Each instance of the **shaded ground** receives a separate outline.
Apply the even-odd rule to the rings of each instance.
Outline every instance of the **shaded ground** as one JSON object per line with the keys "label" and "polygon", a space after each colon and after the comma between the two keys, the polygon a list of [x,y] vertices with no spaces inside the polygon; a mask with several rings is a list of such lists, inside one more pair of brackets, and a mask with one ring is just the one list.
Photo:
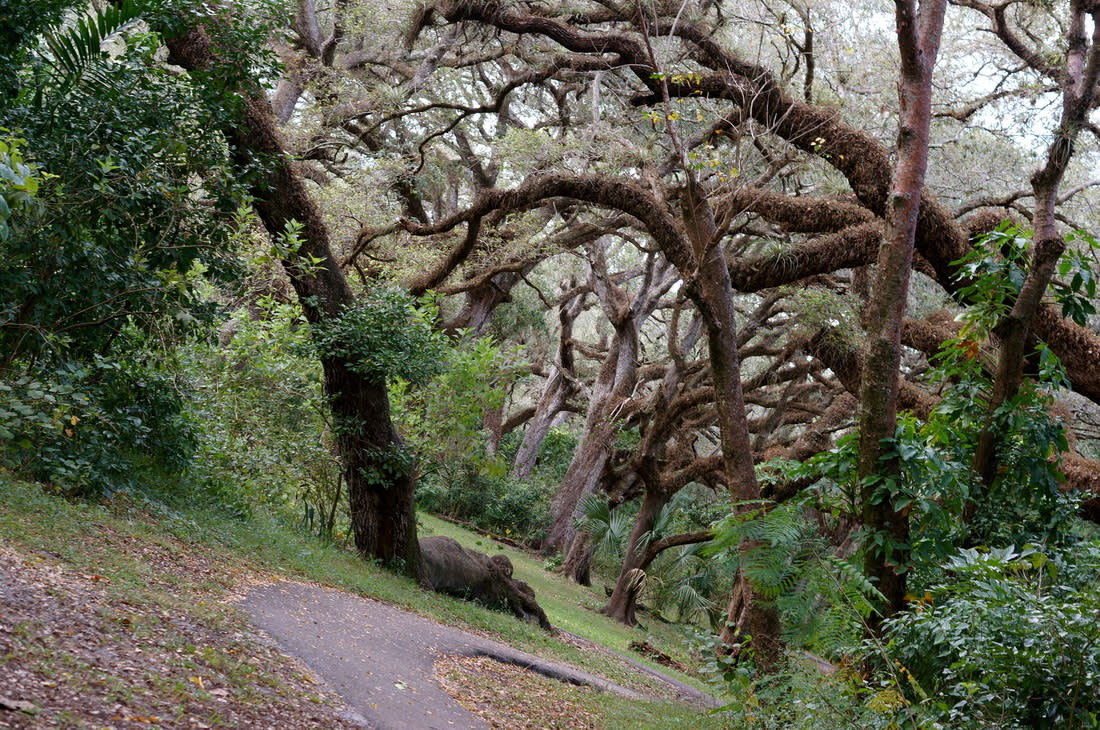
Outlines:
{"label": "shaded ground", "polygon": [[[254,640],[251,630],[236,612],[218,602],[226,587],[219,582],[248,577],[227,572],[227,565],[201,550],[167,541],[162,545],[143,544],[106,530],[96,537],[102,547],[135,556],[134,566],[148,571],[127,576],[115,570],[78,571],[45,553],[20,552],[0,541],[0,728],[92,728],[96,730],[242,728],[283,730],[352,728],[358,725],[345,719],[342,703],[294,660]],[[152,588],[146,591],[129,583],[129,577]],[[160,600],[165,596],[178,596],[178,602]]]}
{"label": "shaded ground", "polygon": [[[484,657],[446,656],[435,661],[436,678],[453,698],[496,728],[506,728],[510,730],[547,730],[551,729],[594,730],[605,726],[585,708],[584,704],[564,698],[553,686],[557,680],[547,678],[523,668]],[[572,688],[571,698],[585,693],[600,694],[599,690],[587,687]]]}
{"label": "shaded ground", "polygon": [[[241,603],[257,625],[289,653],[301,659],[345,700],[365,727],[400,730],[448,728],[488,728],[488,724],[445,692],[436,677],[436,662],[442,660],[442,681],[469,706],[476,710],[501,704],[501,697],[492,692],[492,684],[510,672],[501,662],[573,683],[638,699],[642,695],[596,676],[559,664],[551,663],[498,642],[438,623],[385,604],[331,589],[298,583],[286,582],[253,588]],[[487,693],[461,679],[472,671],[489,680]],[[453,657],[487,657],[496,661],[497,666],[457,661]],[[677,682],[675,689],[686,698],[702,700],[702,694]],[[578,727],[586,726],[580,715],[574,715]],[[509,719],[495,726],[516,726]],[[561,714],[563,720],[571,717],[568,711]],[[502,614],[501,621],[515,619]],[[486,711],[488,717],[500,716]]]}

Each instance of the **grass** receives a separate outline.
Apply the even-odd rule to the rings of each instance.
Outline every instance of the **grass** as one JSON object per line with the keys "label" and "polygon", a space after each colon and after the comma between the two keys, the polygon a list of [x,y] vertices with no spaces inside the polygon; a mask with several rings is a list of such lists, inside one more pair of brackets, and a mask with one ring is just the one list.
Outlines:
{"label": "grass", "polygon": [[607,600],[601,588],[585,587],[544,569],[540,558],[471,532],[462,527],[422,512],[420,519],[423,535],[442,535],[452,537],[468,548],[484,552],[506,554],[513,563],[516,577],[530,584],[553,625],[593,641],[611,650],[671,675],[684,682],[708,691],[713,690],[696,677],[663,667],[627,650],[631,641],[646,640],[675,658],[690,664],[684,639],[685,628],[655,620],[630,628],[597,612]]}
{"label": "grass", "polygon": [[[469,628],[550,660],[569,663],[642,692],[656,693],[658,682],[609,655],[579,649],[534,627],[472,604],[424,591],[411,581],[360,560],[349,551],[294,530],[269,513],[238,521],[214,511],[131,497],[100,504],[67,501],[47,494],[39,485],[17,482],[0,472],[0,545],[11,544],[22,554],[62,564],[111,598],[98,610],[103,627],[129,640],[158,642],[168,656],[166,676],[152,676],[147,684],[163,696],[146,704],[166,715],[166,703],[192,702],[197,705],[212,699],[194,676],[225,683],[242,702],[267,703],[272,692],[284,698],[304,697],[310,683],[288,687],[285,667],[273,672],[241,660],[246,650],[231,644],[194,649],[203,638],[171,636],[173,629],[196,624],[206,627],[198,633],[240,635],[246,622],[223,598],[241,591],[247,575],[263,574],[310,580],[382,600],[449,624]],[[540,560],[428,515],[421,515],[422,534],[448,535],[477,550],[506,553],[515,566],[517,577],[530,583],[553,624],[624,655],[631,639],[645,639],[673,655],[685,651],[675,630],[662,624],[649,631],[629,629],[597,613],[603,596],[542,569]],[[577,688],[549,680],[543,692],[579,703],[599,719],[599,727],[719,727],[717,719],[704,717],[694,708],[663,702],[635,702],[604,694],[580,694]],[[144,690],[106,680],[102,674],[49,662],[49,646],[36,658],[44,670],[68,675],[67,683],[94,682],[115,698]],[[330,700],[310,693],[306,701],[319,706]],[[702,686],[698,679],[681,675],[681,680]]]}
{"label": "grass", "polygon": [[66,501],[46,494],[39,485],[16,482],[0,472],[0,559],[9,571],[3,609],[18,621],[13,632],[0,627],[0,660],[6,676],[5,694],[33,702],[30,710],[0,717],[0,727],[103,728],[105,720],[125,726],[250,727],[269,718],[284,728],[351,727],[340,720],[338,698],[317,692],[314,684],[303,678],[300,665],[248,638],[250,630],[241,612],[225,600],[254,568],[245,555],[200,542],[168,526],[180,520],[162,519],[132,500],[120,499],[109,505]]}

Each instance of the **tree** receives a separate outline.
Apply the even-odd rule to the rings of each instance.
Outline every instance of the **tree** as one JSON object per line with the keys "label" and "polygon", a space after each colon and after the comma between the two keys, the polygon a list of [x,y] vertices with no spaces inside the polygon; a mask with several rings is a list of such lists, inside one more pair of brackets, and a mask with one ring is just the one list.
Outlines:
{"label": "tree", "polygon": [[[1043,164],[1030,178],[1035,200],[1032,218],[1034,245],[1028,271],[1010,310],[993,329],[1001,341],[994,383],[988,406],[990,420],[983,432],[974,458],[976,470],[988,488],[995,482],[998,464],[995,419],[997,410],[1018,392],[1024,375],[1029,339],[1041,314],[1042,300],[1054,276],[1058,262],[1067,247],[1058,230],[1056,215],[1060,186],[1072,157],[1076,139],[1097,102],[1095,90],[1100,74],[1100,51],[1094,38],[1090,45],[1086,27],[1088,18],[1095,24],[1100,11],[1086,3],[1072,2],[1070,8],[1070,20],[1066,33],[1067,50],[1064,68],[1053,68],[1043,62],[1036,68],[1051,75],[1061,88],[1062,103],[1061,118]],[[1036,59],[1028,55],[1008,28],[998,23],[997,32],[1011,49],[1033,63]],[[996,20],[997,15],[992,8],[980,2],[968,5]]]}
{"label": "tree", "polygon": [[[744,397],[737,309],[740,298],[790,283],[859,288],[856,274],[847,282],[835,272],[871,264],[884,234],[893,238],[913,224],[917,266],[965,305],[966,287],[957,275],[972,236],[992,227],[989,215],[962,224],[945,204],[929,195],[890,224],[890,152],[859,118],[844,120],[814,94],[824,69],[811,57],[823,39],[810,40],[812,13],[800,12],[806,35],[796,43],[787,30],[762,24],[759,32],[777,42],[777,54],[751,61],[725,35],[730,20],[714,5],[692,6],[686,17],[662,8],[572,10],[555,7],[539,13],[494,2],[438,3],[416,17],[405,49],[366,41],[337,4],[326,18],[304,1],[294,24],[300,47],[282,49],[303,63],[291,69],[278,99],[281,119],[290,120],[304,164],[290,167],[253,87],[243,124],[226,124],[242,165],[246,149],[276,157],[272,186],[254,188],[262,221],[273,236],[298,235],[304,240],[287,267],[318,331],[336,332],[356,300],[344,271],[367,283],[380,274],[395,275],[415,294],[436,286],[467,299],[450,322],[480,328],[518,282],[554,253],[584,247],[596,252],[602,236],[635,237],[650,260],[671,262],[683,293],[693,302],[706,332],[714,403],[697,433],[721,432],[720,473],[741,504],[761,498],[751,466],[771,424],[800,422],[783,414],[796,399]],[[316,192],[336,205],[338,189],[372,175],[384,183],[371,189],[395,195],[362,226],[336,226],[311,204],[298,171],[317,183]],[[876,290],[872,304],[892,304],[894,315],[880,319],[889,357],[855,362],[865,394],[873,393],[880,371],[896,372],[903,332],[898,308],[909,267],[903,250],[891,298]],[[1078,346],[1095,344],[1092,333],[1057,317],[1041,323],[1054,351],[1063,353],[1077,390],[1096,398],[1098,384]],[[602,420],[588,431],[599,468],[575,470],[590,486],[642,484],[643,464],[626,474],[620,454],[606,448]],[[344,449],[354,472],[375,478],[395,469],[396,436],[387,428],[368,439],[372,462],[351,442]],[[615,325],[622,323],[620,299],[642,296],[630,279],[613,281],[610,273],[589,286]],[[604,364],[621,362],[630,390],[657,388],[636,366],[639,335],[616,331],[628,357],[604,357]],[[173,53],[196,71],[218,60],[198,39],[174,40]],[[374,376],[370,397],[351,397],[342,415],[350,424],[362,407],[384,401],[385,380]],[[325,373],[336,402],[360,388],[336,361]],[[826,190],[845,186],[852,194],[808,196],[800,180],[810,165]],[[299,99],[316,114],[317,124],[294,128]],[[555,385],[543,413],[548,416],[564,402],[565,385]],[[561,494],[560,521],[568,532],[572,486]],[[753,355],[773,363],[796,352],[787,346]],[[428,242],[409,264],[406,233]],[[761,615],[755,638],[764,643],[774,627]],[[407,540],[408,529],[395,527],[384,539]],[[800,73],[803,88],[797,98],[786,90]],[[601,396],[589,400],[589,413],[605,411]],[[333,243],[333,229],[349,240],[343,252]],[[394,509],[408,522],[409,495]],[[570,345],[563,337],[561,364],[568,366]],[[365,552],[386,554],[371,537]],[[887,431],[894,395],[888,394],[885,410]],[[529,431],[532,445],[547,419]],[[689,442],[683,431],[664,442]],[[393,493],[411,494],[410,479]],[[604,123],[612,117],[624,133]]]}
{"label": "tree", "polygon": [[[421,570],[413,500],[415,483],[413,463],[390,419],[386,373],[358,368],[360,361],[371,354],[359,351],[353,340],[356,324],[352,318],[358,302],[331,249],[327,225],[301,180],[286,158],[267,98],[244,71],[233,66],[244,103],[239,116],[222,127],[240,170],[247,170],[258,157],[264,168],[262,177],[252,177],[253,204],[268,234],[277,241],[293,230],[297,245],[283,251],[283,264],[302,305],[305,316],[314,328],[328,328],[330,347],[320,349],[325,388],[333,414],[337,446],[343,465],[356,548],[364,556],[386,562],[417,578]],[[236,19],[225,10],[215,20],[192,26],[168,40],[171,61],[203,80],[223,69],[234,48],[218,46],[218,22],[232,26]]]}
{"label": "tree", "polygon": [[[612,338],[592,387],[581,441],[554,500],[552,519],[546,542],[548,546],[566,552],[573,544],[579,502],[594,492],[614,451],[615,437],[620,425],[617,413],[636,386],[641,329],[675,279],[666,260],[659,256],[649,256],[638,291],[630,296],[611,279],[604,252],[598,243],[591,248],[591,275],[589,284],[613,328]],[[566,574],[575,577],[582,571],[579,555],[565,565]]]}
{"label": "tree", "polygon": [[866,312],[868,342],[861,385],[859,477],[865,482],[862,492],[864,526],[870,538],[865,557],[866,572],[877,579],[877,586],[888,602],[884,616],[903,609],[905,604],[905,552],[909,539],[907,511],[880,487],[883,475],[895,467],[882,463],[883,444],[893,437],[896,427],[897,398],[901,351],[901,327],[907,302],[918,221],[927,167],[932,101],[932,78],[944,22],[945,0],[910,2],[902,0],[895,5],[900,56],[898,157],[886,220],[885,239],[878,256],[876,278]]}
{"label": "tree", "polygon": [[[667,101],[728,104],[733,111],[714,113],[706,106],[708,124],[684,125],[688,148],[699,158],[706,142],[750,136],[760,149],[763,139],[775,139],[788,155],[804,154],[823,162],[844,177],[856,200],[790,196],[740,181],[728,186],[717,172],[694,186],[674,150],[664,148],[662,162],[648,167],[636,158],[584,174],[559,170],[533,173],[511,190],[473,190],[467,208],[416,232],[439,232],[492,211],[522,211],[556,196],[594,203],[638,217],[647,233],[678,267],[701,308],[714,311],[723,296],[719,279],[705,280],[698,255],[707,250],[708,209],[713,208],[721,225],[747,214],[809,237],[779,254],[733,257],[727,265],[733,288],[746,293],[872,263],[884,233],[902,243],[912,232],[921,270],[966,304],[957,262],[969,249],[971,237],[991,228],[993,218],[977,216],[963,225],[945,205],[931,195],[920,196],[923,153],[919,130],[928,126],[931,109],[927,91],[943,6],[921,8],[923,34],[905,20],[916,15],[916,7],[900,7],[907,85],[926,90],[911,107],[900,138],[910,164],[899,167],[899,180],[905,183],[897,206],[891,205],[889,150],[873,135],[845,122],[825,106],[788,96],[781,79],[760,64],[750,62],[715,39],[724,19],[699,8],[696,19],[676,14],[650,20],[644,12],[608,9],[582,14],[552,8],[536,14],[498,3],[438,3],[433,9],[446,20],[513,33],[515,53],[533,70],[523,81],[549,86],[549,79],[575,81],[578,73],[594,73],[602,53],[608,70],[622,63],[627,70],[615,79],[634,106],[652,109],[648,115],[658,129],[686,115],[660,106]],[[882,383],[895,382],[908,271],[907,245],[887,247],[884,255],[897,250],[896,266],[880,266],[883,285],[872,297],[882,315],[873,315],[883,347],[872,347],[871,373],[861,379],[866,403]],[[1073,343],[1096,339],[1071,322],[1052,317],[1044,334],[1054,350],[1064,356],[1076,390],[1097,397],[1092,374]],[[679,42],[692,53],[683,73],[665,73],[645,45],[659,37],[667,55]],[[879,437],[890,435],[895,396],[887,392],[872,411],[878,421],[865,437],[869,456],[877,449]],[[682,215],[682,232],[695,231],[693,258],[676,249],[686,239],[662,228],[666,223],[639,209],[650,206]],[[544,38],[566,53],[547,64],[545,57],[526,56],[522,41],[533,36]],[[506,85],[491,105],[464,107],[456,124],[468,116],[500,113],[505,95],[515,85]],[[869,523],[899,526],[895,541],[904,545],[903,520],[868,514]],[[898,608],[905,593],[900,582],[886,587],[890,602]],[[871,558],[883,580],[897,575],[880,555]],[[595,98],[607,77],[601,77],[583,92]],[[721,368],[722,353],[711,351],[712,365]],[[709,303],[701,287],[716,281]],[[430,27],[432,15],[421,16],[420,30]],[[771,173],[791,158],[778,157]],[[864,460],[877,471],[877,457]],[[638,188],[620,185],[625,176]],[[727,419],[728,432],[738,427]]]}
{"label": "tree", "polygon": [[[40,228],[82,242],[59,250],[87,255],[89,238],[133,265],[107,267],[120,288],[105,288],[90,311],[57,280],[65,261],[13,255],[17,296],[0,325],[13,362],[31,372],[59,342],[84,361],[193,310],[194,281],[176,274],[223,244],[240,192],[247,192],[310,323],[347,480],[357,548],[365,555],[419,571],[413,510],[415,463],[390,421],[388,378],[424,379],[438,361],[442,339],[497,328],[513,296],[539,297],[556,322],[557,347],[532,342],[532,376],[505,411],[493,386],[489,418],[487,448],[495,451],[508,429],[527,424],[512,471],[529,474],[550,425],[572,413],[584,413],[578,448],[558,493],[548,541],[566,552],[565,571],[580,580],[587,573],[588,543],[571,537],[580,500],[595,493],[610,509],[641,501],[606,613],[630,624],[642,575],[664,549],[711,540],[715,531],[685,524],[683,534],[655,536],[656,515],[689,483],[726,488],[729,508],[745,523],[800,514],[831,541],[839,570],[862,536],[863,563],[886,597],[883,614],[905,608],[905,576],[930,513],[956,509],[955,493],[897,493],[890,487],[927,474],[913,469],[912,453],[968,453],[972,432],[945,422],[962,388],[990,402],[973,461],[989,488],[970,492],[975,508],[997,507],[996,480],[1026,456],[1052,503],[1058,497],[1054,460],[1063,458],[1069,486],[1097,486],[1095,462],[1068,451],[1057,426],[1041,413],[1042,392],[1019,386],[1034,370],[1051,383],[1052,353],[1060,355],[1076,393],[1100,404],[1099,341],[1089,324],[1092,276],[1079,260],[1057,264],[1064,248],[1056,222],[1087,223],[1092,188],[1071,153],[1089,124],[1098,62],[1085,34],[1092,6],[1072,3],[1066,55],[1049,43],[1058,36],[1058,7],[959,1],[988,19],[991,44],[979,45],[970,31],[949,26],[937,72],[945,86],[932,97],[931,74],[945,8],[941,1],[896,3],[897,36],[882,32],[877,9],[762,0],[741,4],[735,17],[720,2],[527,4],[484,0],[441,1],[384,21],[385,35],[361,26],[351,3],[300,0],[288,32],[273,42],[285,65],[270,96],[258,81],[278,74],[254,60],[259,38],[245,6],[219,8],[209,21],[172,2],[147,16],[187,75],[163,67],[152,34],[125,77],[139,93],[117,101],[150,135],[110,125],[109,150],[71,180],[100,196],[97,186],[130,184],[116,205],[87,205],[80,216],[47,220]],[[778,659],[781,604],[760,600],[774,587],[752,582],[752,561],[772,545],[737,538],[741,567],[726,612],[725,643],[750,645],[764,669]],[[827,475],[863,492],[846,514],[812,470],[761,464],[774,456],[805,460],[850,427],[855,395],[862,401],[860,465],[853,476],[836,464],[851,453],[843,440]],[[1018,190],[1013,171],[1031,153],[1002,119],[1057,95],[1063,103],[1059,129],[1029,190]],[[75,88],[58,72],[49,87],[72,119],[111,122],[100,75]],[[1004,272],[994,339],[964,322],[988,310],[989,271]],[[856,49],[825,22],[833,11],[867,16],[867,43]],[[880,102],[897,40],[901,53],[900,129],[893,144],[894,106]],[[33,63],[0,80],[10,97],[31,103]],[[1026,233],[997,229],[1006,214],[1033,219],[1036,246],[1025,254]],[[970,530],[967,540],[1009,539],[957,514],[951,529]],[[945,386],[927,377],[937,356],[955,365]],[[137,175],[118,173],[116,148],[128,144]],[[415,311],[410,301],[434,289],[440,312]],[[44,129],[58,119],[27,106],[21,118]],[[174,115],[158,119],[157,88],[170,90]],[[36,53],[19,25],[16,56]],[[8,154],[25,187],[37,177]],[[464,439],[482,424],[461,413]],[[974,57],[991,60],[969,84]],[[191,157],[171,144],[173,134],[189,141]],[[60,45],[40,58],[65,65]],[[38,135],[61,149],[69,134]],[[141,286],[154,258],[155,286]],[[476,462],[456,446],[447,457]],[[149,178],[172,181],[166,195]],[[966,541],[953,533],[938,549]]]}

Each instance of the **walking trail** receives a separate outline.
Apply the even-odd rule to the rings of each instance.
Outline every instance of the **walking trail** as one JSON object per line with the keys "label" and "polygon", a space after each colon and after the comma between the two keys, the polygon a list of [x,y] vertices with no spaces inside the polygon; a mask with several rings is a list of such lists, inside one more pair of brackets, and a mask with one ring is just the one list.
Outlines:
{"label": "walking trail", "polygon": [[[348,703],[348,719],[365,727],[387,730],[486,729],[488,724],[455,701],[434,680],[433,662],[442,655],[485,656],[576,684],[585,684],[633,698],[642,698],[640,694],[605,679],[516,650],[510,646],[368,599],[331,589],[299,583],[284,582],[253,588],[241,603],[255,625],[271,637],[287,653],[297,657]],[[669,683],[684,701],[713,706],[713,698],[641,664],[636,667]],[[513,620],[502,614],[501,620]]]}

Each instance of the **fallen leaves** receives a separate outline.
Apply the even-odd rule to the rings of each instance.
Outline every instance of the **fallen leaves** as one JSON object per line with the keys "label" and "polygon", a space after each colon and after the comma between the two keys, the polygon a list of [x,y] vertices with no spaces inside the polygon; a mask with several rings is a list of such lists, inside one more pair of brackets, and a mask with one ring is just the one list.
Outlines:
{"label": "fallen leaves", "polygon": [[596,689],[566,684],[511,664],[505,664],[487,657],[443,656],[434,665],[437,682],[462,705],[488,722],[492,727],[504,730],[565,729],[594,730],[600,727],[597,718],[569,699],[583,693],[596,693]]}
{"label": "fallen leaves", "polygon": [[[241,615],[225,604],[229,591],[217,587],[224,584],[245,585],[230,573],[240,568],[230,563],[222,574],[216,556],[201,546],[180,547],[149,543],[115,531],[105,531],[102,545],[89,541],[77,558],[85,564],[66,565],[54,554],[22,553],[0,540],[0,617],[0,656],[4,657],[0,703],[0,729],[76,728],[130,730],[140,727],[193,730],[223,727],[333,730],[355,727],[340,716],[338,700],[304,676],[303,666],[256,640]],[[134,574],[157,573],[157,577],[134,587]],[[132,574],[118,572],[119,561],[133,560]],[[113,551],[110,561],[95,559],[96,551]]]}

